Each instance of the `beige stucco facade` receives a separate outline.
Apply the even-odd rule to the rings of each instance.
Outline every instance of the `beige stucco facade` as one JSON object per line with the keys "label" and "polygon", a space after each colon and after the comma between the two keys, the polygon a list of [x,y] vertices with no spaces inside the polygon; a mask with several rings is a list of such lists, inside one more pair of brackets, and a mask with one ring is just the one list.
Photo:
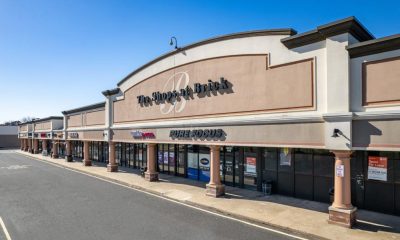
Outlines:
{"label": "beige stucco facade", "polygon": [[[117,88],[104,91],[105,102],[64,111],[63,130],[54,131],[53,125],[46,122],[24,124],[19,127],[20,138],[48,131],[57,132],[52,136],[57,142],[67,141],[69,155],[72,141],[83,142],[84,166],[90,166],[89,151],[89,142],[107,142],[110,151],[108,170],[113,172],[118,170],[115,146],[120,143],[145,143],[147,162],[146,180],[154,181],[158,179],[156,167],[157,144],[184,145],[200,145],[209,147],[211,179],[207,187],[207,195],[216,197],[224,194],[224,187],[219,178],[220,150],[224,146],[277,148],[325,151],[329,156],[334,155],[333,179],[335,190],[334,202],[329,209],[331,222],[351,227],[354,222],[356,209],[351,203],[351,187],[350,163],[355,152],[364,151],[399,152],[400,148],[400,60],[399,35],[376,39],[355,18],[348,18],[325,25],[318,26],[315,30],[298,35],[291,29],[266,30],[233,34],[210,39],[180,48],[159,57],[135,70],[117,84]],[[33,148],[29,141],[22,144],[28,148]],[[337,173],[337,168],[345,171]]]}

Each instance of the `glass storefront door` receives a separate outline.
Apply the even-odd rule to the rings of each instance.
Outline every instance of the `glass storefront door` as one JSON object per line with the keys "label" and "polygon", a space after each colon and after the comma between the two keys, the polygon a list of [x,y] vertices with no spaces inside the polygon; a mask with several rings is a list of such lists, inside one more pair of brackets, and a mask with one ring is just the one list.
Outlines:
{"label": "glass storefront door", "polygon": [[220,159],[222,172],[221,170],[221,179],[223,183],[229,186],[239,186],[239,174],[240,176],[239,167],[239,163],[240,159],[239,154],[239,149],[240,148],[236,147],[227,146],[220,149],[221,153]]}

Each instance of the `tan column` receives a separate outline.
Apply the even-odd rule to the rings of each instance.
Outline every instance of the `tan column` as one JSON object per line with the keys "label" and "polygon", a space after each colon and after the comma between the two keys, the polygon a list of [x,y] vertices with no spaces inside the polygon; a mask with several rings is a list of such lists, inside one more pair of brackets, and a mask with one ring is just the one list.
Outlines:
{"label": "tan column", "polygon": [[156,163],[157,165],[156,156],[156,144],[152,143],[148,143],[150,144],[147,144],[147,170],[145,173],[145,178],[146,180],[151,182],[154,181],[158,181],[158,173],[156,170]]}
{"label": "tan column", "polygon": [[52,156],[50,157],[54,158],[58,158],[59,157],[58,152],[58,143],[55,141],[53,141],[52,150]]}
{"label": "tan column", "polygon": [[357,208],[353,207],[351,203],[351,179],[350,162],[352,151],[332,151],[335,155],[334,187],[334,200],[333,204],[329,208],[329,222],[351,228],[356,221],[356,212]]}
{"label": "tan column", "polygon": [[208,196],[217,197],[221,196],[225,194],[225,188],[223,184],[221,184],[220,171],[220,148],[221,147],[212,145],[211,147],[210,145],[210,180],[209,184],[206,185],[206,195]]}
{"label": "tan column", "polygon": [[66,146],[65,144],[66,148],[66,152],[65,159],[67,162],[71,162],[73,161],[72,152],[72,145],[71,141],[66,140],[68,141],[65,142]]}
{"label": "tan column", "polygon": [[118,170],[118,165],[116,164],[115,153],[115,142],[110,141],[109,144],[109,162],[107,166],[107,171],[112,172],[117,172]]}
{"label": "tan column", "polygon": [[38,154],[39,152],[39,140],[38,139],[34,139],[33,142],[33,152],[34,154]]}
{"label": "tan column", "polygon": [[46,155],[48,155],[47,148],[47,139],[43,139],[42,142],[42,155],[48,156]]}
{"label": "tan column", "polygon": [[89,150],[89,141],[84,141],[84,151],[83,155],[84,153],[83,165],[86,166],[91,166],[92,164],[91,159],[90,161]]}

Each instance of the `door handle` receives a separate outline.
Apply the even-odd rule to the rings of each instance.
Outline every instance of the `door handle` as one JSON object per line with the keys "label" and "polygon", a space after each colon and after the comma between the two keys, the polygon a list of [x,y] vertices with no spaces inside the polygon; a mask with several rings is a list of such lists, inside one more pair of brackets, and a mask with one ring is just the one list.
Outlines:
{"label": "door handle", "polygon": [[357,175],[356,178],[357,185],[363,190],[364,188],[364,176],[362,175]]}

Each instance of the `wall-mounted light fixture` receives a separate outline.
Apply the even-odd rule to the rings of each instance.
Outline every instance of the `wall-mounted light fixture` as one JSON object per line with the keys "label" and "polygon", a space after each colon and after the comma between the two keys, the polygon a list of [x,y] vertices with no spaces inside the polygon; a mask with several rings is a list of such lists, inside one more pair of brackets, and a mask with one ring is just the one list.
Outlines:
{"label": "wall-mounted light fixture", "polygon": [[174,39],[175,41],[175,49],[179,49],[177,42],[177,41],[176,37],[172,36],[174,37],[171,37],[170,42],[171,47],[174,43]]}
{"label": "wall-mounted light fixture", "polygon": [[343,134],[342,133],[339,129],[335,128],[333,131],[333,133],[331,137],[335,137],[333,138],[340,137],[338,136]]}

